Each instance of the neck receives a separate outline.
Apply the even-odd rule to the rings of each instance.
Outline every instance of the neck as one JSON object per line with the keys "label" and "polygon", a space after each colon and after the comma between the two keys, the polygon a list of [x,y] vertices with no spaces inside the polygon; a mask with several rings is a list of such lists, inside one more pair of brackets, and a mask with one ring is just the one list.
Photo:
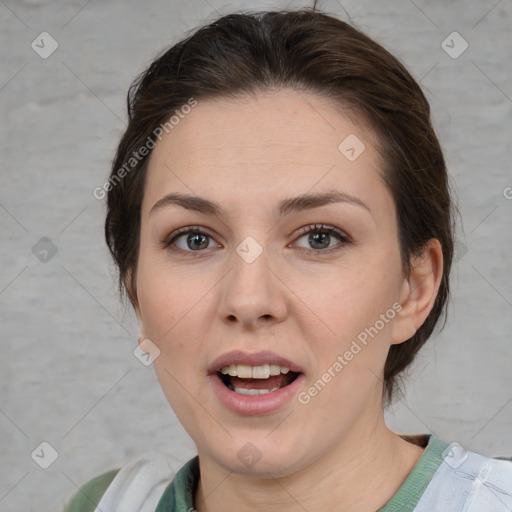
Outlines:
{"label": "neck", "polygon": [[404,440],[386,427],[382,414],[369,424],[366,419],[364,431],[359,423],[332,449],[301,470],[283,477],[256,478],[232,473],[219,466],[211,459],[200,456],[200,479],[195,498],[195,506],[198,512],[218,512],[226,510],[264,510],[269,512],[286,510],[292,512],[310,512],[335,510],[339,512],[372,512],[384,506],[400,487],[422,454],[423,449]]}

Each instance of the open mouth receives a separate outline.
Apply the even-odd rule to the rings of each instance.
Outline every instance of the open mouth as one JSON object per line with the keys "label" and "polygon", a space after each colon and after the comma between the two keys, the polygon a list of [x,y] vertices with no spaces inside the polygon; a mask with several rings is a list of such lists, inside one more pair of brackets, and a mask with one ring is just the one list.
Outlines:
{"label": "open mouth", "polygon": [[222,368],[217,373],[222,383],[231,391],[238,394],[252,396],[256,396],[271,393],[289,385],[299,377],[299,372],[290,371],[289,368],[275,364],[265,364],[256,366],[240,365],[233,364]]}

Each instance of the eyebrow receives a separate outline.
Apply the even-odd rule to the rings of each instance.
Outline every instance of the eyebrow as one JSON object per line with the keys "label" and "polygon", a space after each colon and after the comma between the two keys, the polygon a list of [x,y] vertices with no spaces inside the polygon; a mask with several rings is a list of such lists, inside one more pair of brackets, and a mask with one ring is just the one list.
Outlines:
{"label": "eyebrow", "polygon": [[[370,209],[365,203],[355,196],[339,191],[332,191],[328,192],[315,194],[305,194],[290,198],[285,199],[279,202],[275,211],[276,217],[284,217],[294,212],[307,210],[335,203],[345,203],[355,205],[363,208],[371,213]],[[205,214],[210,214],[218,216],[222,216],[223,210],[221,206],[217,203],[202,197],[177,193],[170,193],[158,200],[153,206],[150,211],[150,215],[163,208],[170,205],[177,205],[188,210],[194,211]]]}

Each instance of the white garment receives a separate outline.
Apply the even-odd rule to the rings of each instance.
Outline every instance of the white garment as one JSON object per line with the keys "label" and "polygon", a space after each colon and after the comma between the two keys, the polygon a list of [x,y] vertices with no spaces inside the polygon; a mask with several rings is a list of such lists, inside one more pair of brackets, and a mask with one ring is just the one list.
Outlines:
{"label": "white garment", "polygon": [[174,478],[176,461],[168,456],[162,455],[135,461],[121,468],[107,489],[94,512],[154,512],[162,495],[169,484]]}
{"label": "white garment", "polygon": [[453,442],[443,452],[444,460],[436,471],[413,512],[512,512],[512,462],[507,460],[500,460],[489,458],[473,452],[467,451],[457,443]]}

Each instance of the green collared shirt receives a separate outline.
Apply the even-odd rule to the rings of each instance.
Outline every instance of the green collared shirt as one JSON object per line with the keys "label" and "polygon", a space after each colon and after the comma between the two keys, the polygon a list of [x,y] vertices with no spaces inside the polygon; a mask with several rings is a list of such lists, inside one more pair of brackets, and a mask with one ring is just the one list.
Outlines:
{"label": "green collared shirt", "polygon": [[[428,444],[420,458],[402,485],[391,499],[379,512],[413,512],[434,474],[443,461],[443,452],[449,445],[433,436],[429,436]],[[172,482],[168,485],[159,501],[155,512],[194,512],[194,497],[199,479],[199,460],[197,456],[185,464],[176,474]],[[116,475],[118,470],[114,470],[104,474],[87,483],[73,498],[64,512],[93,512],[101,497]]]}

